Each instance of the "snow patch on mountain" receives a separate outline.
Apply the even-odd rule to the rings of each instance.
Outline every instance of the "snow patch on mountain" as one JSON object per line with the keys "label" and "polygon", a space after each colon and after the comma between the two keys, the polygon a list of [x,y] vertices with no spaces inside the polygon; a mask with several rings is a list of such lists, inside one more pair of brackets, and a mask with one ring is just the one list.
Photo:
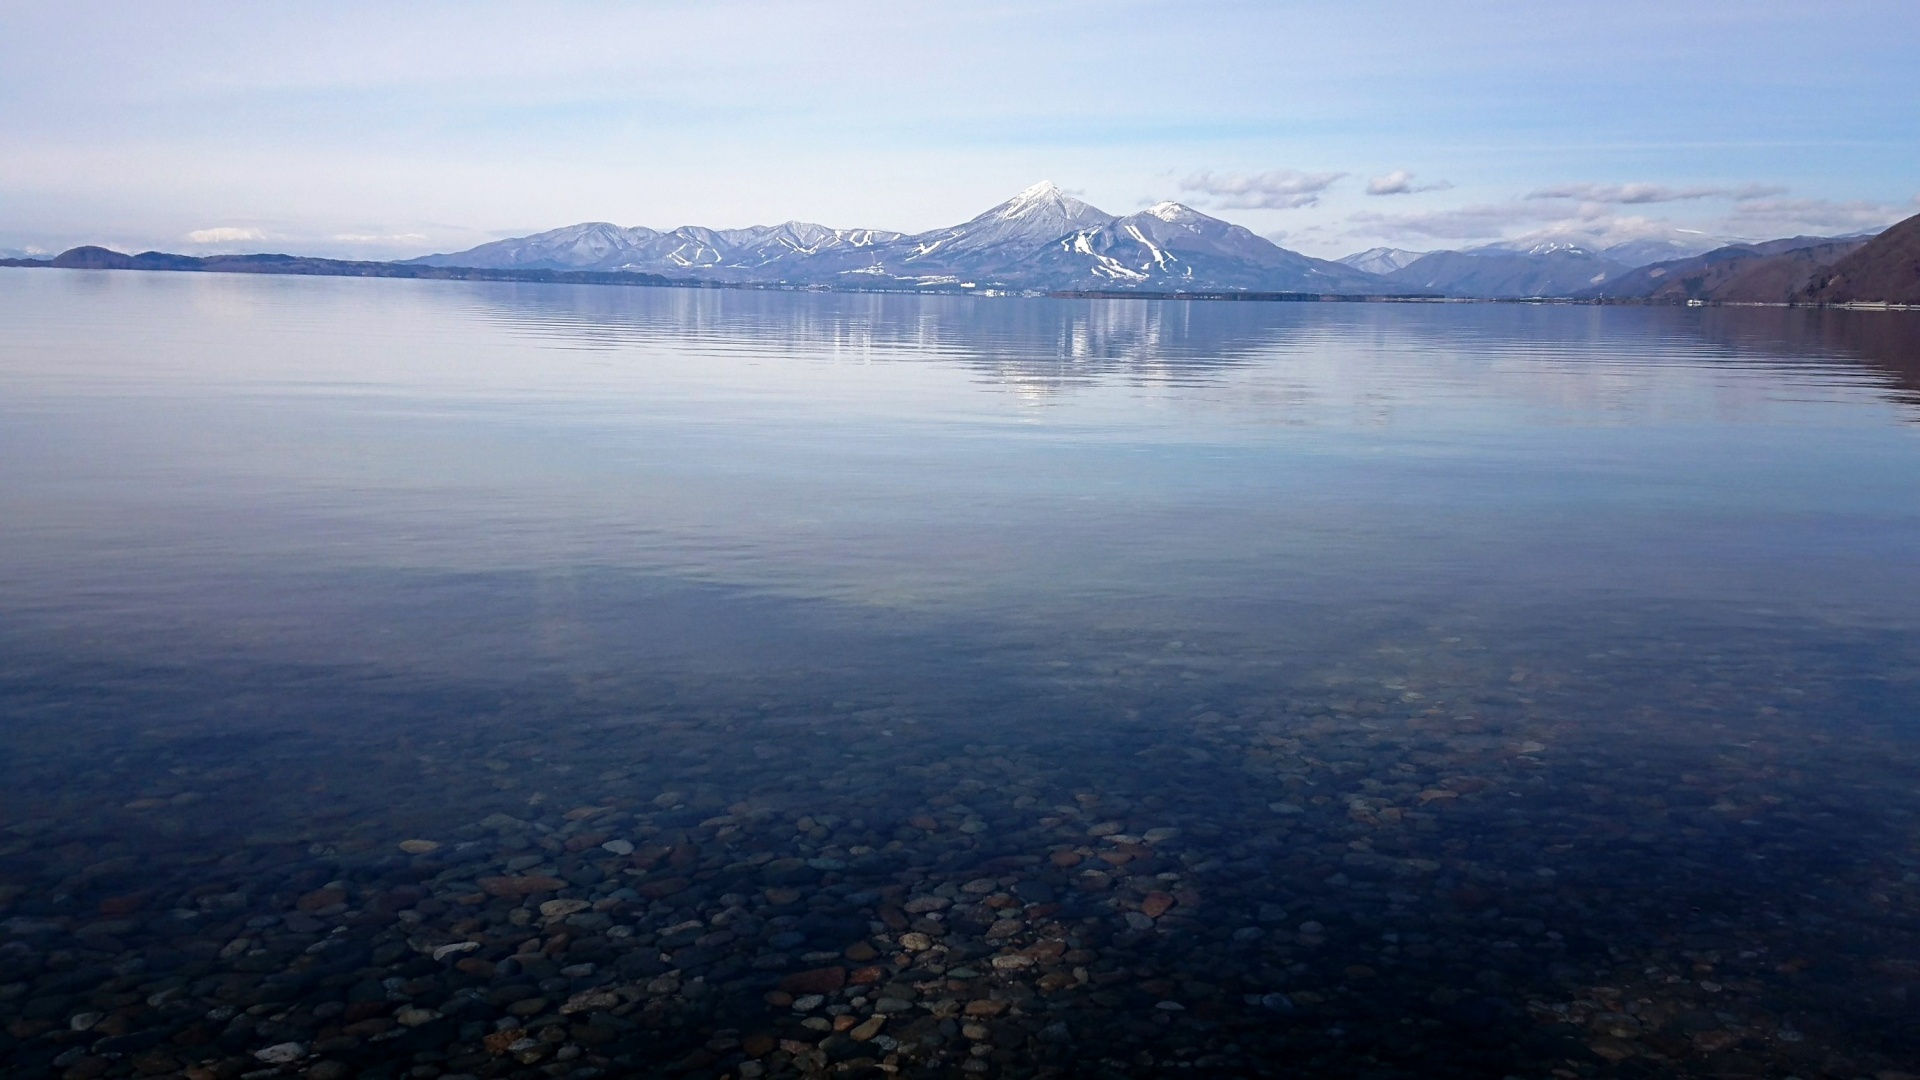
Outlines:
{"label": "snow patch on mountain", "polygon": [[1373,274],[1389,274],[1405,267],[1428,253],[1388,247],[1375,247],[1339,258],[1336,262]]}

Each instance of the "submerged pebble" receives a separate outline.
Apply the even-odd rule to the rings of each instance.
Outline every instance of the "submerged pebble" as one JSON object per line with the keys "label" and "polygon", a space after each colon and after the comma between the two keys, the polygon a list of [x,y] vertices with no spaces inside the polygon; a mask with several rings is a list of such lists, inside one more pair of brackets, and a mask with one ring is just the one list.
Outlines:
{"label": "submerged pebble", "polygon": [[[1896,1075],[1904,1060],[1899,1026],[1920,974],[1909,914],[1920,902],[1920,860],[1905,746],[1868,726],[1808,740],[1782,716],[1731,728],[1604,724],[1459,672],[1422,679],[1422,699],[1351,689],[1195,702],[1151,725],[1094,731],[904,725],[909,701],[839,710],[838,738],[808,735],[773,759],[734,752],[757,708],[717,708],[715,686],[636,727],[590,718],[540,727],[451,726],[300,763],[297,783],[250,762],[156,740],[123,753],[121,772],[65,787],[55,803],[10,810],[0,911],[0,1055],[21,1075],[590,1076],[1157,1075],[1174,1069],[1338,1075],[1364,1057],[1372,1075]],[[19,767],[73,775],[74,737],[33,750]],[[162,795],[190,784],[205,800],[128,810],[125,788]],[[1762,678],[1750,671],[1684,691],[1731,702]],[[852,736],[883,722],[900,735],[867,743]]]}

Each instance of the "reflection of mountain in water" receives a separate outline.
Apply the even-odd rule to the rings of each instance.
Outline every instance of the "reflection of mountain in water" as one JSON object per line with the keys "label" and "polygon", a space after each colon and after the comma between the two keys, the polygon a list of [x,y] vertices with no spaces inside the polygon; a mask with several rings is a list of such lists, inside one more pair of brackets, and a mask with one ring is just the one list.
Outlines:
{"label": "reflection of mountain in water", "polygon": [[535,286],[493,286],[474,294],[488,314],[518,330],[563,338],[570,347],[613,348],[670,340],[676,348],[804,352],[844,359],[887,360],[949,360],[970,366],[994,381],[1042,390],[1108,376],[1163,383],[1206,382],[1262,351],[1295,343],[1311,324],[1304,306],[1252,303],[1218,304],[1133,300],[1076,300],[672,289],[605,290]]}
{"label": "reflection of mountain in water", "polygon": [[1798,308],[1712,308],[1695,314],[1701,317],[1700,333],[1710,342],[1740,349],[1790,355],[1803,364],[1844,364],[1871,372],[1896,401],[1920,406],[1920,316],[1909,312]]}
{"label": "reflection of mountain in water", "polygon": [[1025,393],[1048,393],[1109,378],[1164,386],[1214,384],[1283,352],[1298,362],[1286,367],[1304,382],[1295,392],[1329,391],[1358,400],[1415,404],[1456,387],[1585,411],[1633,411],[1631,386],[1649,391],[1655,372],[1725,370],[1713,353],[1730,351],[1736,367],[1870,390],[1920,404],[1920,318],[1904,313],[1798,309],[1612,309],[1558,306],[1446,306],[980,298],[912,295],[488,285],[468,294],[483,313],[518,333],[533,333],[568,348],[665,347],[763,355],[806,354],[842,360],[948,362]]}

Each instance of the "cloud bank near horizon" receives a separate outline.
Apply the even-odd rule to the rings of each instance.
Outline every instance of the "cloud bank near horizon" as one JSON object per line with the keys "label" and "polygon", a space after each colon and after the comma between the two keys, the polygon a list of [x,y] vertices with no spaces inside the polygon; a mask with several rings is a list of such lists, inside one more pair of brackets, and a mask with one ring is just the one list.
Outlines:
{"label": "cloud bank near horizon", "polygon": [[1901,0],[1837,0],[1816,10],[1778,0],[1707,0],[1690,6],[1627,0],[1604,11],[1548,11],[1515,2],[1440,5],[1393,0],[1306,9],[1232,0],[1199,8],[1151,0],[891,5],[872,1],[573,4],[303,2],[247,7],[167,0],[134,8],[83,0],[0,10],[0,249],[51,248],[81,242],[204,250],[254,246],[356,257],[412,255],[583,221],[734,226],[790,219],[914,231],[960,220],[1047,175],[1116,213],[1174,197],[1324,256],[1375,245],[1485,242],[1547,232],[1600,237],[1688,229],[1746,237],[1869,228],[1913,213],[1919,181],[1920,8]]}

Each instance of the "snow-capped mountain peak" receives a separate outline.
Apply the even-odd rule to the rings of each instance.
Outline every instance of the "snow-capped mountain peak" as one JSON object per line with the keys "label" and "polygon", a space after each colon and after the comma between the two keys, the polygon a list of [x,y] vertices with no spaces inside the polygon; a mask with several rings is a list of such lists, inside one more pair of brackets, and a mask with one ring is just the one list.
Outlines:
{"label": "snow-capped mountain peak", "polygon": [[1536,256],[1544,256],[1562,252],[1569,252],[1578,255],[1595,255],[1593,248],[1579,241],[1559,238],[1527,238],[1526,237],[1462,249],[1469,253],[1490,254],[1516,254]]}
{"label": "snow-capped mountain peak", "polygon": [[1031,222],[1050,228],[1055,221],[1072,223],[1053,235],[1061,235],[1075,227],[1085,227],[1112,220],[1113,216],[1067,194],[1051,182],[1044,180],[1021,191],[1010,199],[972,220],[979,222],[989,220]]}
{"label": "snow-capped mountain peak", "polygon": [[1207,217],[1181,203],[1170,201],[1161,201],[1141,212],[1169,223],[1188,223]]}
{"label": "snow-capped mountain peak", "polygon": [[1045,212],[1049,208],[1074,200],[1049,180],[1043,180],[1017,193],[1010,199],[995,209],[1003,217],[1013,217]]}
{"label": "snow-capped mountain peak", "polygon": [[1066,194],[1050,182],[1042,181],[962,224],[915,235],[900,242],[906,247],[902,262],[918,264],[915,269],[925,274],[934,266],[957,267],[960,259],[973,266],[998,266],[1016,262],[1061,237],[1078,230],[1104,225],[1116,219],[1112,215]]}

